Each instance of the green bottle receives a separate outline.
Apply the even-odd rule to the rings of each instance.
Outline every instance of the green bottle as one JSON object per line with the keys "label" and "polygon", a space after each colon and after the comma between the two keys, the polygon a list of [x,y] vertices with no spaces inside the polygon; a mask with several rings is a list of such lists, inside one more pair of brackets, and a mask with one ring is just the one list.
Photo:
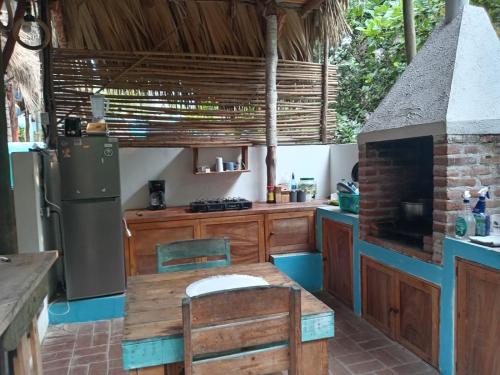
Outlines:
{"label": "green bottle", "polygon": [[461,239],[467,239],[471,236],[475,236],[476,226],[474,215],[473,217],[470,201],[471,196],[470,191],[466,190],[463,195],[463,208],[462,213],[458,214],[455,220],[455,234],[456,238]]}

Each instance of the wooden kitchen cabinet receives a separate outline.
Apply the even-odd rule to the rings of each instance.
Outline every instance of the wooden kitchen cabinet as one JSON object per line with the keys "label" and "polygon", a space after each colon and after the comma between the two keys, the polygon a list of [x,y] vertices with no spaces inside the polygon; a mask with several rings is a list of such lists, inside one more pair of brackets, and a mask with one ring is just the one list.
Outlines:
{"label": "wooden kitchen cabinet", "polygon": [[439,302],[440,288],[428,282],[379,263],[363,255],[362,260],[362,297],[363,317],[390,337],[399,342],[423,359],[437,368],[438,362],[439,327]]}
{"label": "wooden kitchen cabinet", "polygon": [[437,367],[438,363],[439,311],[439,288],[418,278],[413,277],[397,271],[397,290],[395,305],[399,312],[395,313],[396,322],[395,326],[396,330],[395,334],[396,340],[415,353],[420,357],[426,361]]}
{"label": "wooden kitchen cabinet", "polygon": [[302,211],[300,212],[270,213],[266,215],[266,234],[267,258],[272,254],[276,254],[303,251],[311,251],[315,249],[315,235],[314,231],[315,211]]}
{"label": "wooden kitchen cabinet", "polygon": [[362,268],[361,272],[362,282],[362,312],[365,319],[387,335],[393,337],[394,335],[394,320],[393,311],[395,291],[395,276],[394,271],[366,257],[362,257]]}
{"label": "wooden kitchen cabinet", "polygon": [[479,375],[500,374],[500,361],[498,353],[500,346],[500,271],[463,260],[457,259],[456,307],[456,375],[463,375],[470,374]]}
{"label": "wooden kitchen cabinet", "polygon": [[200,220],[200,234],[202,238],[226,237],[230,239],[231,259],[232,264],[265,262],[265,245],[264,222],[264,215],[248,215],[246,216],[213,218],[209,219]]}
{"label": "wooden kitchen cabinet", "polygon": [[[215,237],[226,237],[230,239],[231,255],[233,264],[265,262],[270,260],[270,254],[303,251],[315,251],[315,212],[320,203],[316,202],[277,204],[268,204],[256,202],[251,209],[236,211],[198,212],[190,212],[187,207],[169,207],[164,210],[155,211],[143,210],[127,210],[124,216],[124,249],[127,276],[156,273],[156,252],[155,248],[158,243],[167,243],[175,241]],[[130,230],[130,237],[126,234]]]}
{"label": "wooden kitchen cabinet", "polygon": [[353,233],[352,226],[324,218],[322,221],[322,250],[324,265],[324,287],[326,291],[334,295],[345,304],[352,309],[353,307]]}
{"label": "wooden kitchen cabinet", "polygon": [[181,220],[179,221],[170,221],[162,222],[144,223],[129,225],[131,236],[128,240],[128,246],[129,274],[133,275],[157,273],[156,258],[156,244],[167,243],[182,240],[187,240],[200,238],[198,220]]}

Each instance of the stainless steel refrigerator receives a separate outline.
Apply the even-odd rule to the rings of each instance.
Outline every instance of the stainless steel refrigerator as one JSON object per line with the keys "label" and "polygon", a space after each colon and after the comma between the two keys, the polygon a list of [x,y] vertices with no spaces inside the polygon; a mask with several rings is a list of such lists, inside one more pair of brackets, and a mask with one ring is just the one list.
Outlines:
{"label": "stainless steel refrigerator", "polygon": [[122,237],[119,162],[119,152],[117,138],[96,137],[60,137],[58,147],[58,157],[60,166],[62,211],[63,217],[64,269],[67,298],[71,300],[122,293],[125,289],[124,259]]}

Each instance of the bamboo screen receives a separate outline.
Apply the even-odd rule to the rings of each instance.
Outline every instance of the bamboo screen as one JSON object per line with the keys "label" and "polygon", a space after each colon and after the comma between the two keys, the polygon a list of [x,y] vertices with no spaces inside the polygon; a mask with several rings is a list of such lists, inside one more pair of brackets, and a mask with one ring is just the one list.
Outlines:
{"label": "bamboo screen", "polygon": [[[265,144],[265,61],[260,58],[196,55],[192,54],[111,52],[82,50],[56,49],[52,53],[52,62],[54,93],[53,100],[59,122],[69,115],[91,121],[91,113],[89,95],[101,89],[107,100],[107,111],[106,120],[111,135],[119,138],[122,146],[183,146],[206,143],[238,143]],[[278,135],[280,144],[312,144],[321,142],[322,78],[322,64],[279,60],[277,76],[278,98]],[[334,102],[337,91],[336,69],[332,66],[328,69],[329,103]],[[333,140],[335,124],[335,111],[327,110],[327,143]]]}

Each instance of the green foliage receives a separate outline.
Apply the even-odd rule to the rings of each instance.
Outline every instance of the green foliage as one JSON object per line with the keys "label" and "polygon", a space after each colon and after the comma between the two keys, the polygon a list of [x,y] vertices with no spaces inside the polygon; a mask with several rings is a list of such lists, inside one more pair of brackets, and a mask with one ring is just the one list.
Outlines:
{"label": "green foliage", "polygon": [[[400,0],[350,0],[350,6],[347,17],[352,31],[351,37],[346,39],[330,59],[339,66],[339,95],[335,108],[338,114],[337,127],[337,143],[343,143],[353,141],[356,135],[369,114],[374,111],[406,66],[402,4]],[[444,0],[413,0],[417,43],[417,48],[421,47],[435,27],[444,18]],[[500,36],[500,0],[473,0],[472,4],[486,8]]]}
{"label": "green foliage", "polygon": [[[333,59],[339,68],[340,78],[339,84],[340,88],[336,109],[339,114],[341,127],[349,123],[343,119],[351,121],[350,128],[356,129],[364,123],[368,114],[375,109],[406,66],[405,56],[403,14],[401,1],[395,0],[351,0],[348,15],[348,21],[353,31],[350,40],[343,43],[335,52]],[[444,0],[414,0],[415,19],[417,42],[418,48],[423,44],[437,23],[444,15]]]}
{"label": "green foliage", "polygon": [[361,124],[355,121],[350,119],[343,115],[337,115],[337,120],[335,132],[335,137],[336,143],[342,144],[347,143],[356,143],[357,139],[357,135],[361,127]]}

